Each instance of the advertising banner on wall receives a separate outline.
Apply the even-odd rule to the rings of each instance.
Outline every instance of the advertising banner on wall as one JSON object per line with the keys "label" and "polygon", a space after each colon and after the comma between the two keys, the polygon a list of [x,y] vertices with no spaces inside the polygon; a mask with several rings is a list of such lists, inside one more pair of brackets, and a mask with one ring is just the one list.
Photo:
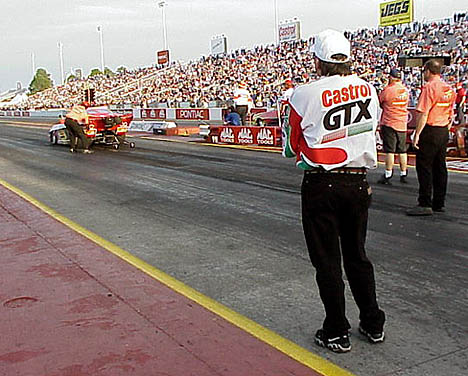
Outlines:
{"label": "advertising banner on wall", "polygon": [[176,119],[179,120],[209,120],[209,110],[207,109],[177,109],[176,112]]}
{"label": "advertising banner on wall", "polygon": [[212,38],[210,42],[210,50],[212,55],[225,54],[227,53],[227,37],[223,35],[219,36],[217,36]]}
{"label": "advertising banner on wall", "polygon": [[231,143],[235,144],[252,145],[279,146],[280,134],[281,131],[279,127],[247,127],[225,126],[223,127],[219,127],[219,135],[215,136],[216,139],[213,138],[212,142]]}
{"label": "advertising banner on wall", "polygon": [[393,1],[382,3],[380,5],[380,21],[379,25],[382,27],[395,25],[400,24],[413,22],[413,0],[399,0],[397,1]]}
{"label": "advertising banner on wall", "polygon": [[158,119],[163,120],[167,118],[166,109],[142,109],[140,114],[140,118],[143,119]]}
{"label": "advertising banner on wall", "polygon": [[280,43],[298,40],[301,38],[301,32],[300,21],[296,19],[289,21],[285,21],[279,24],[278,30],[279,34],[279,41]]}
{"label": "advertising banner on wall", "polygon": [[163,65],[169,63],[169,50],[162,50],[157,52],[157,62],[159,65]]}

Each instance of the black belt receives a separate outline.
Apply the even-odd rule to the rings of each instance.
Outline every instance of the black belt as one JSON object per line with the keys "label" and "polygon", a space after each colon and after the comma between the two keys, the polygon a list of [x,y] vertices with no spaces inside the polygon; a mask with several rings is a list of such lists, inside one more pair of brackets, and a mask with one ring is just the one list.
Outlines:
{"label": "black belt", "polygon": [[366,168],[338,168],[330,170],[326,170],[322,168],[313,168],[315,169],[305,170],[305,174],[355,174],[364,175],[368,172]]}

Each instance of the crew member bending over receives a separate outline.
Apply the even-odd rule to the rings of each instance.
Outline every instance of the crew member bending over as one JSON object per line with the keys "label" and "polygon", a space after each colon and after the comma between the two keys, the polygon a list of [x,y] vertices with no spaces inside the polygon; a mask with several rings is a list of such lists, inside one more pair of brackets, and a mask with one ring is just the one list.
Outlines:
{"label": "crew member bending over", "polygon": [[84,132],[82,127],[80,124],[86,125],[89,124],[89,120],[86,108],[89,105],[85,102],[80,105],[74,105],[72,109],[66,114],[65,125],[68,131],[70,138],[70,152],[75,152],[77,143],[77,136],[81,141],[83,149],[83,153],[88,154],[93,153],[89,148],[92,141],[88,139]]}

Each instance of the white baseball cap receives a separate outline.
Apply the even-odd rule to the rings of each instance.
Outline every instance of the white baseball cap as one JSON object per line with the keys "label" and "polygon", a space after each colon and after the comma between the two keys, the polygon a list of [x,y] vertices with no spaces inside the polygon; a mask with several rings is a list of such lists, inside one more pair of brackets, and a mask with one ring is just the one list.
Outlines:
{"label": "white baseball cap", "polygon": [[[343,33],[334,30],[328,29],[319,33],[315,38],[315,43],[312,45],[310,50],[315,53],[316,57],[323,61],[333,63],[342,63],[350,61],[351,51],[350,43]],[[342,54],[346,56],[346,60],[341,60],[333,59],[332,56],[336,54]]]}

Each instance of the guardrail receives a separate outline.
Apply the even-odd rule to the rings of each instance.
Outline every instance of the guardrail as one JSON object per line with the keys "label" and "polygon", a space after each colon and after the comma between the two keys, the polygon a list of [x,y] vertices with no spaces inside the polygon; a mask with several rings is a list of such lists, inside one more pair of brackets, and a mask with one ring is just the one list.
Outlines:
{"label": "guardrail", "polygon": [[[223,121],[226,110],[225,108],[145,108],[141,109],[115,110],[117,112],[123,111],[128,112],[133,111],[133,119],[144,120],[181,121],[208,121],[221,122]],[[33,110],[25,111],[16,110],[12,111],[0,111],[0,117],[9,117],[46,118],[58,118],[65,115],[67,110],[62,109],[58,110],[49,110],[37,111]],[[266,108],[257,108],[252,109],[252,113],[256,113],[266,111]]]}

